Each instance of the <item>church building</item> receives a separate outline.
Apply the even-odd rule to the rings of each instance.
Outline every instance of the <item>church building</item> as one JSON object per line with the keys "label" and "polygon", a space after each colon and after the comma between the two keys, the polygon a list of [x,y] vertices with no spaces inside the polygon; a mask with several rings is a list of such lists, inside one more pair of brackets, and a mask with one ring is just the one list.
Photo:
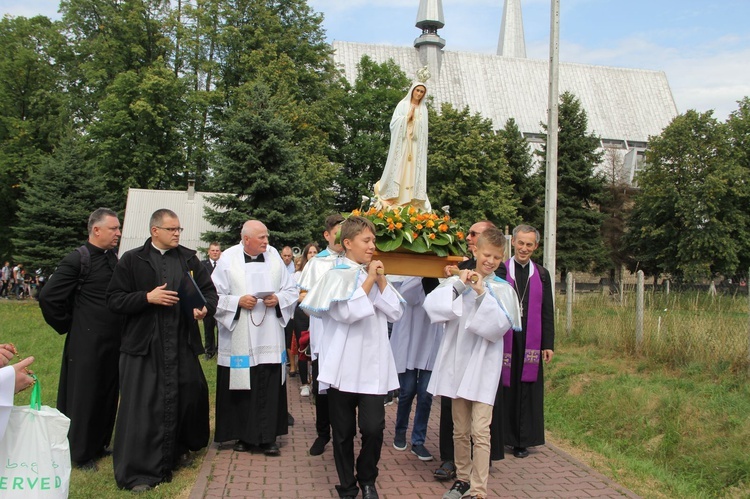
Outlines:
{"label": "church building", "polygon": [[[392,59],[412,80],[419,68],[427,66],[432,76],[427,85],[437,109],[445,101],[459,109],[468,106],[471,112],[492,120],[495,129],[502,129],[509,118],[514,118],[524,136],[534,148],[545,140],[540,123],[547,121],[549,61],[527,58],[520,0],[505,0],[497,54],[474,53],[444,50],[447,43],[437,32],[446,25],[441,0],[420,0],[415,26],[422,32],[409,47],[333,41],[334,60],[342,69],[348,81],[353,83],[357,76],[357,65],[365,54],[379,64]],[[600,66],[559,62],[559,93],[570,91],[579,99],[588,116],[589,132],[601,137],[601,148],[618,151],[621,158],[624,179],[632,184],[634,174],[642,164],[649,136],[659,135],[678,113],[666,74],[659,71]]]}

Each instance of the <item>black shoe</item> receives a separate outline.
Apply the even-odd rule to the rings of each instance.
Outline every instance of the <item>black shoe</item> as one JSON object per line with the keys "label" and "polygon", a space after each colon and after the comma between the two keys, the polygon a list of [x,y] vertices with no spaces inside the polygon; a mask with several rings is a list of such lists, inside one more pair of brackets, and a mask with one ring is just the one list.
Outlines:
{"label": "black shoe", "polygon": [[374,484],[362,485],[362,499],[379,499],[378,493]]}
{"label": "black shoe", "polygon": [[206,352],[203,359],[207,361],[210,360],[216,356],[216,353],[214,352]]}
{"label": "black shoe", "polygon": [[100,458],[104,458],[112,455],[113,451],[110,449],[106,447],[103,447],[98,456]]}
{"label": "black shoe", "polygon": [[288,426],[294,426],[295,422],[295,420],[293,416],[289,413],[288,414]]}
{"label": "black shoe", "polygon": [[309,451],[310,455],[315,456],[321,455],[324,451],[327,444],[330,440],[330,437],[326,436],[318,436],[311,447]]}
{"label": "black shoe", "polygon": [[76,463],[76,467],[82,470],[87,471],[98,471],[98,467],[95,461],[96,460],[91,459],[82,463]]}
{"label": "black shoe", "polygon": [[513,455],[517,458],[525,458],[529,456],[529,453],[526,447],[514,447],[513,451]]}
{"label": "black shoe", "polygon": [[244,441],[239,440],[233,445],[233,450],[237,452],[249,452],[252,450],[252,446]]}
{"label": "black shoe", "polygon": [[277,444],[275,443],[272,443],[268,444],[261,444],[260,447],[265,455],[268,456],[279,456],[280,454],[280,450]]}
{"label": "black shoe", "polygon": [[296,377],[298,376],[298,372],[296,371],[292,372],[290,372],[289,375],[291,377]]}
{"label": "black shoe", "polygon": [[440,481],[445,481],[455,479],[456,475],[456,469],[455,464],[451,461],[444,461],[437,470],[433,473],[434,478]]}

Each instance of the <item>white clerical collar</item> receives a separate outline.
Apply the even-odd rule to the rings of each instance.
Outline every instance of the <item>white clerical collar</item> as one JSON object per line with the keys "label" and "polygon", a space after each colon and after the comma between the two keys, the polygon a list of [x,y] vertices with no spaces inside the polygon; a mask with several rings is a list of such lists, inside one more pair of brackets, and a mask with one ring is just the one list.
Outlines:
{"label": "white clerical collar", "polygon": [[253,256],[248,253],[247,252],[243,250],[244,255],[245,255],[251,259],[253,260],[257,260],[259,257],[259,256],[264,254],[265,253],[260,253],[257,255]]}
{"label": "white clerical collar", "polygon": [[514,255],[513,259],[515,263],[519,265],[523,268],[525,268],[529,265],[531,261],[530,259],[524,264],[518,261]]}
{"label": "white clerical collar", "polygon": [[154,245],[153,240],[152,243],[152,247],[161,253],[161,255],[164,255],[170,249],[161,249]]}

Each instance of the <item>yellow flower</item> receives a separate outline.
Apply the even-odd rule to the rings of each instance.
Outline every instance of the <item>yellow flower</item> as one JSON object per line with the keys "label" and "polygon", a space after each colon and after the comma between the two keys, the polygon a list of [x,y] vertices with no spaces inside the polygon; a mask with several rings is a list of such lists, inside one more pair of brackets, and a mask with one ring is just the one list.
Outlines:
{"label": "yellow flower", "polygon": [[426,226],[429,228],[435,227],[434,226],[435,224],[433,220],[429,220],[426,222]]}
{"label": "yellow flower", "polygon": [[360,210],[358,209],[356,209],[352,211],[352,215],[356,216],[360,216],[361,214]]}
{"label": "yellow flower", "polygon": [[423,229],[423,225],[421,224],[417,224],[416,227],[417,230],[421,230]]}
{"label": "yellow flower", "polygon": [[393,218],[391,217],[387,218],[386,221],[387,223],[392,224],[393,222]]}
{"label": "yellow flower", "polygon": [[402,229],[403,225],[401,222],[399,222],[395,224],[395,227],[398,229]]}
{"label": "yellow flower", "polygon": [[415,223],[417,220],[417,218],[412,216],[411,218],[410,216],[410,221],[411,223]]}
{"label": "yellow flower", "polygon": [[409,206],[408,210],[408,214],[411,215],[412,215],[416,212],[416,208],[413,206]]}

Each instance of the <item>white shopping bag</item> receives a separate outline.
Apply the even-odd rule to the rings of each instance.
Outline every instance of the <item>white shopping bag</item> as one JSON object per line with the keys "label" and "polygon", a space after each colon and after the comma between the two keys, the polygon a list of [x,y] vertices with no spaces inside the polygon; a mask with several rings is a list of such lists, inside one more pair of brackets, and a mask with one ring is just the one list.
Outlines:
{"label": "white shopping bag", "polygon": [[0,443],[0,497],[32,499],[41,498],[68,498],[71,468],[69,443],[67,438],[70,422],[68,418],[56,409],[41,405],[40,386],[37,381],[32,390],[30,406],[13,407],[5,434]]}

